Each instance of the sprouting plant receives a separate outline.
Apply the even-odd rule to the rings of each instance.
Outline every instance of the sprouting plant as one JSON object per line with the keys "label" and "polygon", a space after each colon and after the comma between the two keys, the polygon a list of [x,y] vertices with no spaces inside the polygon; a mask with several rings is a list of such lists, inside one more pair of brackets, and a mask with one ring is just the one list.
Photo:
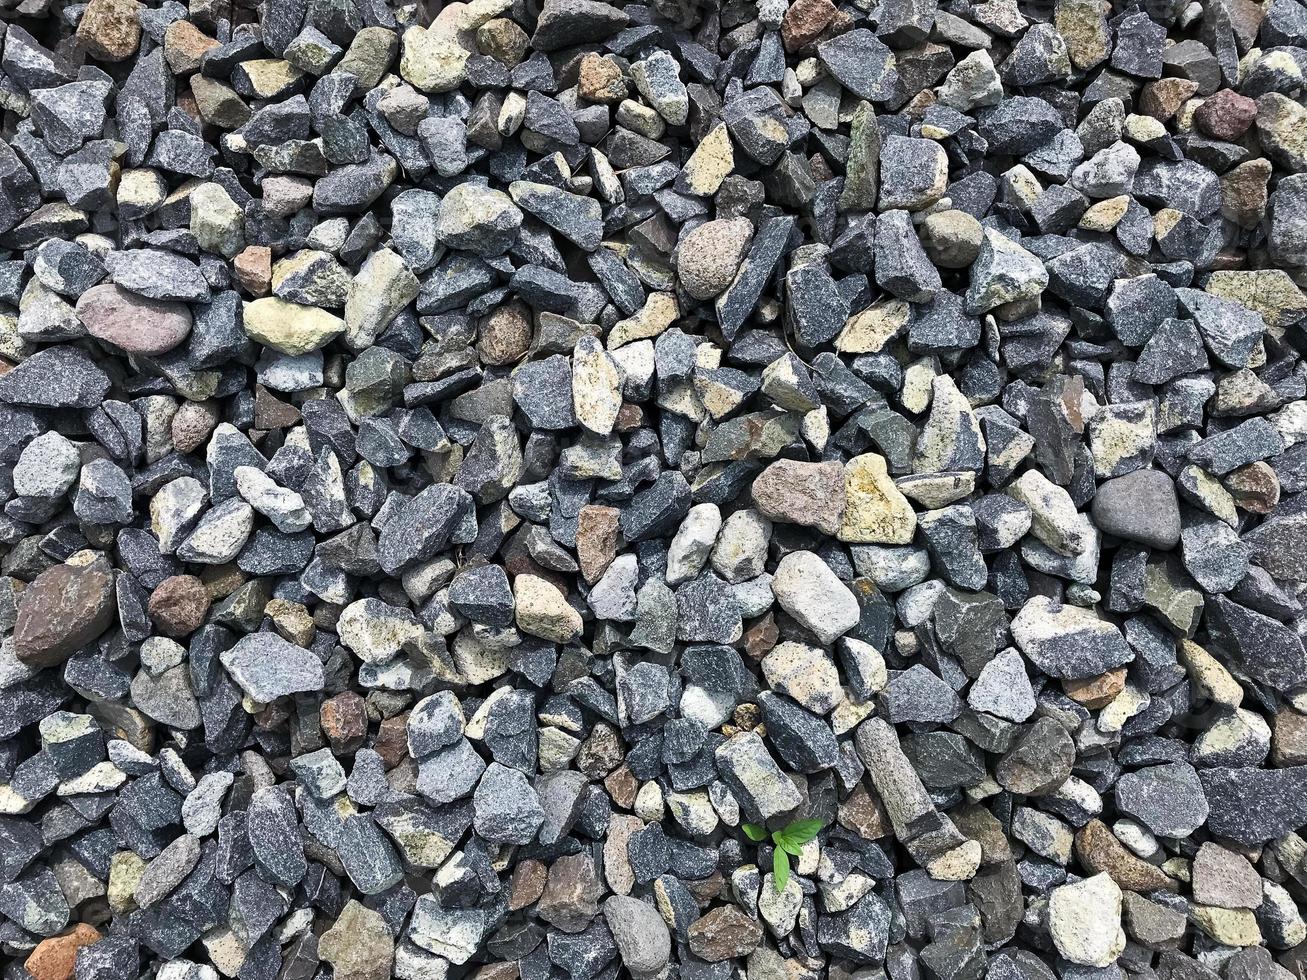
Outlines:
{"label": "sprouting plant", "polygon": [[[813,839],[823,827],[822,821],[815,819],[794,821],[782,829],[769,833],[774,846],[773,863],[773,885],[778,894],[784,890],[788,882],[790,870],[789,855],[799,856],[802,845]],[[760,842],[766,840],[769,835],[767,829],[748,823],[742,823],[742,829],[751,841]]]}

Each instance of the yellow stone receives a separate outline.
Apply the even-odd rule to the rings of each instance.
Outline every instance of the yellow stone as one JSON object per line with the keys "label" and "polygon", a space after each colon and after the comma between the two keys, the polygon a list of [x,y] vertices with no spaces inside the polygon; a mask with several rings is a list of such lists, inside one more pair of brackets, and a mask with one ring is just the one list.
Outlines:
{"label": "yellow stone", "polygon": [[878,454],[870,453],[852,458],[845,466],[845,483],[846,503],[838,539],[850,543],[911,544],[918,522],[911,505],[889,476],[885,459]]}

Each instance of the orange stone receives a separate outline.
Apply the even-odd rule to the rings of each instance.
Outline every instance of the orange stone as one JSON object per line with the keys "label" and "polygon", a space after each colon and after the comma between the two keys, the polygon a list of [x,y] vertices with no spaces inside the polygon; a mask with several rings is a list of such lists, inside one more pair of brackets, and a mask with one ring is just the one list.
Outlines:
{"label": "orange stone", "polygon": [[24,963],[25,970],[36,980],[69,980],[73,977],[78,948],[93,944],[101,939],[102,935],[98,930],[86,923],[79,923],[63,934],[42,940],[33,950]]}
{"label": "orange stone", "polygon": [[1127,672],[1125,668],[1118,668],[1093,678],[1061,681],[1063,688],[1068,697],[1087,708],[1096,709],[1106,706],[1120,694],[1124,687]]}
{"label": "orange stone", "polygon": [[255,297],[266,296],[270,290],[271,280],[271,247],[250,245],[236,255],[233,261],[233,270],[236,281],[246,292]]}

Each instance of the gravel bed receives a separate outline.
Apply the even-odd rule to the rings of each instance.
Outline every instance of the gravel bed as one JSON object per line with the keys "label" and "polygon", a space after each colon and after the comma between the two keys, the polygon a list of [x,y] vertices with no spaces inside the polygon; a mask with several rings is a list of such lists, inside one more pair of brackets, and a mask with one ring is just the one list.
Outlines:
{"label": "gravel bed", "polygon": [[407,3],[396,0],[0,0],[0,980],[1307,980],[1307,6],[1300,0],[755,0],[483,0]]}

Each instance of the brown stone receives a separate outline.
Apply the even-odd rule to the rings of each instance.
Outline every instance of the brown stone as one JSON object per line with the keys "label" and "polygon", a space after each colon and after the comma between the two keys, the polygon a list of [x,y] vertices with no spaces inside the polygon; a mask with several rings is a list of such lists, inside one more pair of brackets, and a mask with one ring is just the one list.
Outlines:
{"label": "brown stone", "polygon": [[61,664],[80,648],[98,638],[114,622],[115,610],[113,573],[105,558],[97,554],[90,561],[82,558],[93,553],[82,552],[63,564],[54,566],[41,573],[23,590],[19,602],[13,637],[16,656],[25,663],[39,668]]}
{"label": "brown stone", "polygon": [[533,332],[529,309],[522,302],[514,300],[501,305],[483,319],[480,324],[477,351],[483,363],[499,366],[512,363],[523,357],[530,347]]}
{"label": "brown stone", "polygon": [[1286,707],[1281,709],[1275,716],[1272,732],[1271,753],[1272,764],[1278,768],[1307,765],[1307,715],[1300,714]]}
{"label": "brown stone", "polygon": [[1075,849],[1081,864],[1092,873],[1107,873],[1122,889],[1140,892],[1161,889],[1177,892],[1178,884],[1158,868],[1129,852],[1102,820],[1092,819],[1075,836]]}
{"label": "brown stone", "polygon": [[644,423],[644,413],[642,407],[624,401],[618,411],[614,426],[615,430],[620,433],[629,433],[641,427]]}
{"label": "brown stone", "polygon": [[639,789],[639,781],[624,764],[604,778],[604,785],[614,804],[623,809],[632,809]]}
{"label": "brown stone", "polygon": [[91,0],[84,11],[78,24],[76,35],[78,41],[91,57],[104,62],[119,62],[127,59],[137,52],[142,32],[139,19],[139,12],[142,6],[137,0]]}
{"label": "brown stone", "polygon": [[229,596],[247,582],[247,576],[234,564],[208,566],[202,569],[199,576],[204,583],[211,601],[218,601]]}
{"label": "brown stone", "polygon": [[759,661],[774,648],[779,639],[779,629],[776,623],[773,613],[769,611],[751,624],[745,632],[741,642],[746,655],[755,661]]}
{"label": "brown stone", "polygon": [[1126,668],[1122,667],[1095,677],[1079,679],[1064,679],[1061,683],[1067,696],[1081,705],[1094,710],[1104,707],[1117,697],[1124,688],[1127,673]]}
{"label": "brown stone", "polygon": [[407,724],[410,713],[404,712],[381,721],[372,747],[381,758],[387,769],[391,769],[398,765],[407,755]]}
{"label": "brown stone", "polygon": [[752,952],[761,942],[764,930],[760,922],[744,914],[737,906],[727,905],[715,908],[691,924],[688,930],[688,941],[690,949],[694,954],[709,962],[718,962],[745,956]]}
{"label": "brown stone", "polygon": [[840,826],[866,840],[878,840],[890,835],[893,829],[881,803],[863,783],[859,783],[845,801],[840,804],[837,813],[837,820]]}
{"label": "brown stone", "polygon": [[176,347],[190,334],[193,316],[186,304],[152,299],[133,293],[114,284],[105,283],[88,289],[77,299],[76,312],[91,336],[132,354],[152,356],[164,353]]}
{"label": "brown stone", "polygon": [[689,879],[683,882],[689,892],[698,902],[701,907],[706,906],[715,899],[719,898],[726,899],[725,880],[721,872],[716,869],[706,877],[698,879]]}
{"label": "brown stone", "polygon": [[782,22],[781,29],[782,38],[787,51],[794,52],[808,46],[816,40],[831,22],[837,11],[836,6],[828,0],[796,0],[788,9]]}
{"label": "brown stone", "polygon": [[316,632],[313,620],[308,610],[303,604],[284,599],[274,598],[265,605],[264,613],[271,621],[275,631],[289,642],[306,648],[311,646]]}
{"label": "brown stone", "polygon": [[513,870],[510,881],[510,891],[508,901],[508,908],[511,913],[526,908],[539,900],[545,888],[549,873],[546,867],[541,861],[534,859],[526,859],[519,862]]}
{"label": "brown stone", "polygon": [[249,245],[233,258],[233,275],[237,283],[251,296],[260,297],[268,295],[271,285],[272,256],[270,246]]}
{"label": "brown stone", "polygon": [[1142,113],[1164,122],[1173,117],[1183,104],[1197,92],[1199,85],[1195,82],[1184,78],[1169,77],[1150,82],[1145,85],[1141,96],[1140,107]]}
{"label": "brown stone", "polygon": [[478,28],[476,32],[476,44],[482,54],[490,56],[510,68],[520,63],[525,56],[529,41],[528,34],[517,24],[509,18],[494,18]]}
{"label": "brown stone", "polygon": [[1223,217],[1246,229],[1254,228],[1265,218],[1268,201],[1267,185],[1272,171],[1271,163],[1263,157],[1241,163],[1221,177],[1221,201],[1220,210]]}
{"label": "brown stone", "polygon": [[630,859],[628,847],[631,837],[643,829],[645,823],[635,815],[617,813],[611,816],[603,849],[603,866],[604,876],[609,888],[618,895],[629,895],[635,886],[636,882]]}
{"label": "brown stone", "polygon": [[765,516],[774,521],[813,527],[833,536],[840,529],[845,507],[845,468],[840,462],[811,462],[783,459],[771,463],[754,481],[751,492],[754,505]]}
{"label": "brown stone", "polygon": [[576,536],[578,561],[582,575],[588,583],[596,582],[616,556],[620,513],[618,509],[600,505],[585,505],[579,513]]}
{"label": "brown stone", "polygon": [[345,691],[323,702],[320,709],[320,724],[336,753],[350,753],[361,744],[369,729],[365,700],[355,692]]}
{"label": "brown stone", "polygon": [[174,447],[178,452],[187,453],[194,451],[205,444],[221,419],[219,405],[213,401],[185,401],[179,408],[172,420],[170,428]]}
{"label": "brown stone", "polygon": [[577,769],[592,779],[602,780],[622,763],[624,757],[620,741],[616,733],[610,725],[600,722],[594,726],[582,744],[577,756]]}
{"label": "brown stone", "polygon": [[1194,113],[1194,121],[1204,132],[1218,140],[1235,141],[1245,134],[1257,117],[1257,102],[1230,89],[1222,89],[1205,100]]}
{"label": "brown stone", "polygon": [[206,35],[188,20],[178,20],[169,25],[164,34],[164,57],[171,70],[177,75],[189,75],[199,70],[204,53],[220,45],[218,41]]}
{"label": "brown stone", "polygon": [[480,967],[474,975],[474,980],[517,980],[520,976],[520,969],[518,963],[509,961],[487,964]]}
{"label": "brown stone", "polygon": [[1266,515],[1276,508],[1280,498],[1280,484],[1273,468],[1267,462],[1259,461],[1238,468],[1223,478],[1223,484],[1230,493],[1238,507],[1249,512]]}
{"label": "brown stone", "polygon": [[201,580],[194,575],[175,575],[163,580],[150,596],[148,608],[151,618],[162,635],[178,639],[188,636],[202,625],[210,605],[209,593]]}
{"label": "brown stone", "polygon": [[1014,859],[1010,842],[997,818],[986,807],[976,804],[970,804],[953,811],[949,814],[959,831],[968,839],[975,840],[981,844],[982,852],[981,862],[985,865],[1000,864]]}
{"label": "brown stone", "polygon": [[556,929],[569,933],[578,933],[584,930],[598,913],[598,901],[603,892],[593,860],[587,850],[577,854],[558,858],[550,867],[547,880],[535,910],[537,916]]}
{"label": "brown stone", "polygon": [[255,428],[269,430],[289,428],[299,423],[302,417],[298,408],[279,399],[261,385],[256,385],[255,410]]}
{"label": "brown stone", "polygon": [[626,97],[628,89],[622,70],[612,59],[589,51],[583,57],[578,72],[578,90],[581,97],[591,102],[608,103],[619,103]]}
{"label": "brown stone", "polygon": [[24,967],[34,980],[69,980],[73,977],[78,949],[98,942],[102,937],[100,931],[87,923],[78,923],[71,929],[59,935],[42,940],[33,949],[24,963]]}

